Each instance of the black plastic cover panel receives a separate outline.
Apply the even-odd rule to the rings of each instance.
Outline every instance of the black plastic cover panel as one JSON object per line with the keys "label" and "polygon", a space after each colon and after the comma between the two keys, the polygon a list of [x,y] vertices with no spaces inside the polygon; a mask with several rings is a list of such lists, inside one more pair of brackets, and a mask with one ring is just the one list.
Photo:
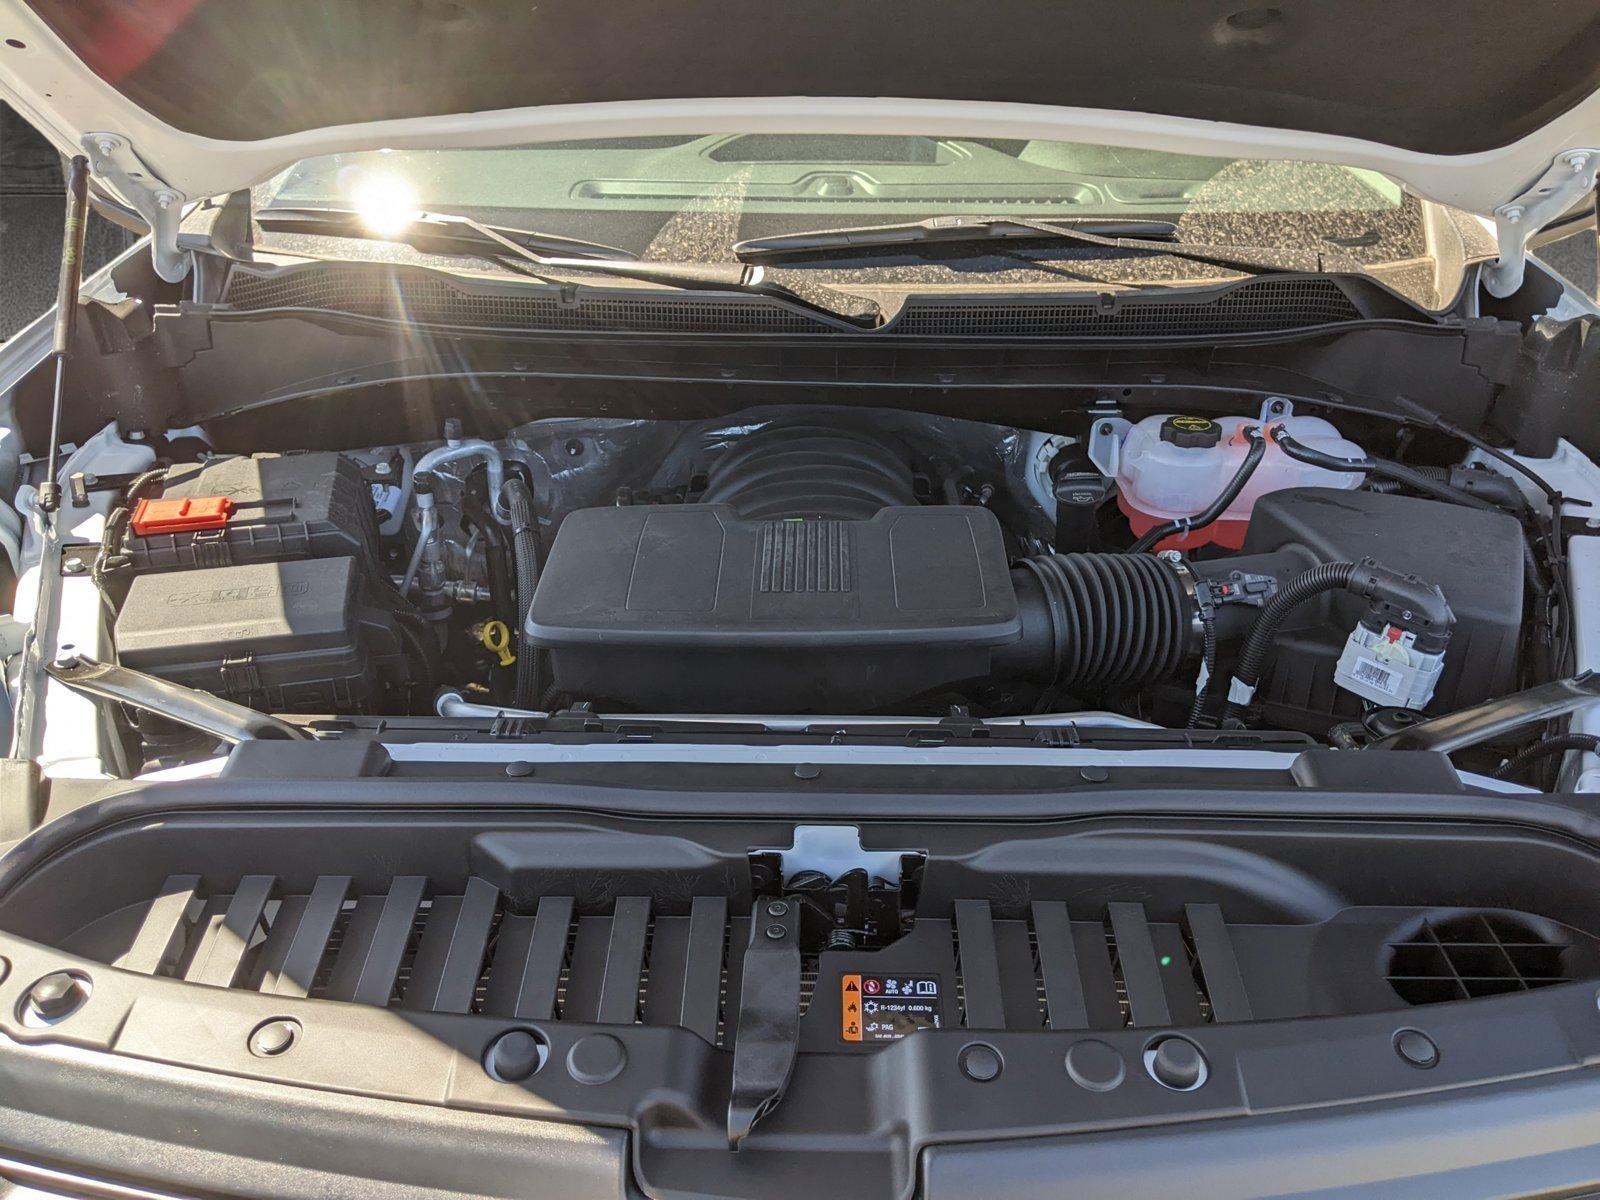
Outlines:
{"label": "black plastic cover panel", "polygon": [[827,707],[829,701],[883,704],[987,671],[990,648],[1018,640],[1022,628],[999,523],[990,511],[975,507],[888,507],[869,520],[745,520],[726,504],[582,509],[563,521],[534,598],[527,629],[533,643],[550,649],[558,686],[584,696],[654,697],[673,707],[714,701]]}
{"label": "black plastic cover panel", "polygon": [[1023,0],[840,4],[826,0],[757,5],[701,0],[664,7],[640,1],[394,5],[390,0],[242,0],[204,4],[119,0],[29,0],[31,6],[99,76],[163,122],[209,138],[249,140],[357,122],[546,105],[682,97],[879,96],[1014,102],[1136,111],[1351,136],[1432,153],[1468,153],[1511,143],[1574,107],[1600,84],[1600,16],[1591,0],[1548,0],[1536,5],[1480,0],[1395,5],[1387,0],[1280,0],[1271,6],[1204,0],[1158,6],[1101,0],[1041,5]]}
{"label": "black plastic cover panel", "polygon": [[115,637],[120,663],[176,682],[277,711],[332,711],[362,704],[374,689],[379,668],[393,668],[401,650],[391,614],[366,602],[364,573],[355,559],[344,557],[147,574],[134,578],[116,623]]}

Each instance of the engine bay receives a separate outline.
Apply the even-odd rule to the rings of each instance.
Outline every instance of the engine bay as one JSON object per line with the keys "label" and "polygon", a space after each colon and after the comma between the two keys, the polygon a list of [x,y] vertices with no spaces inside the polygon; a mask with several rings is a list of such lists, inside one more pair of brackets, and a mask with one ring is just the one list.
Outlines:
{"label": "engine bay", "polygon": [[[1267,397],[1257,411],[1235,414],[1086,412],[1069,432],[1044,432],[896,409],[781,404],[702,421],[572,417],[533,421],[494,439],[467,436],[452,418],[436,442],[255,455],[216,453],[196,429],[150,441],[155,463],[132,476],[95,480],[114,502],[91,573],[114,619],[112,639],[120,665],[268,713],[344,716],[476,712],[1013,718],[1096,709],[1167,729],[1281,729],[1350,747],[1556,677],[1561,631],[1552,627],[1545,529],[1533,500],[1491,460],[1393,423],[1297,414],[1287,398]],[[184,752],[171,723],[142,714],[133,733],[147,762]]]}

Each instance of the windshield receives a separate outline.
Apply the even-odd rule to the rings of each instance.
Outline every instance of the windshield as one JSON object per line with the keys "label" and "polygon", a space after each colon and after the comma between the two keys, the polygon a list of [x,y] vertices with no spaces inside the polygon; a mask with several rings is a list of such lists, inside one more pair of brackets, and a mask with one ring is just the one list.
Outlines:
{"label": "windshield", "polygon": [[[609,244],[648,259],[731,262],[738,241],[782,234],[965,214],[1075,221],[1146,219],[1175,222],[1180,243],[1333,251],[1364,268],[1422,266],[1431,257],[1420,204],[1393,181],[1372,171],[1297,161],[1236,160],[1058,141],[923,137],[723,134],[559,142],[515,148],[345,153],[302,161],[257,190],[257,211],[299,206],[356,209],[368,217],[366,232],[378,237],[400,215],[420,210],[470,215],[480,221]],[[1020,263],[1067,259],[1093,260],[1099,265],[1085,280],[1160,283],[1229,276],[1227,269],[1053,243],[1029,248]],[[1009,276],[1019,267],[1019,252],[967,248],[957,251],[922,248],[829,261],[833,277],[872,280],[906,259],[962,261],[949,280],[924,273],[918,283],[975,282],[975,272]],[[1059,271],[1042,277],[1058,287],[1066,282]]]}

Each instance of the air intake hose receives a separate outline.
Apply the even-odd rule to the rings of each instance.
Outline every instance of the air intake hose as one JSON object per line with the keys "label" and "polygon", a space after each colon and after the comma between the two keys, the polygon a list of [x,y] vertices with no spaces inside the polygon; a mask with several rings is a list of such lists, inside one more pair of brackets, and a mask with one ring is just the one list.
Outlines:
{"label": "air intake hose", "polygon": [[1109,689],[1135,689],[1173,677],[1200,650],[1202,629],[1192,579],[1185,568],[1160,557],[1105,553],[1073,553],[1030,557],[1012,570],[1012,579],[1022,613],[1023,639],[1008,651],[999,669],[1017,677],[1074,691],[1097,692]]}

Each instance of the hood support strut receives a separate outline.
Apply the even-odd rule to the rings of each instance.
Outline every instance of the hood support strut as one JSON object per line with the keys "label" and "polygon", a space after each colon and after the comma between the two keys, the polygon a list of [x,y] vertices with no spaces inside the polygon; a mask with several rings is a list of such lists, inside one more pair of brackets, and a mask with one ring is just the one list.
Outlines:
{"label": "hood support strut", "polygon": [[1560,155],[1530,189],[1510,203],[1498,207],[1493,213],[1500,258],[1483,268],[1483,283],[1492,296],[1502,298],[1510,296],[1520,288],[1524,279],[1528,247],[1537,234],[1574,204],[1579,197],[1594,189],[1600,169],[1600,149],[1572,149]]}

